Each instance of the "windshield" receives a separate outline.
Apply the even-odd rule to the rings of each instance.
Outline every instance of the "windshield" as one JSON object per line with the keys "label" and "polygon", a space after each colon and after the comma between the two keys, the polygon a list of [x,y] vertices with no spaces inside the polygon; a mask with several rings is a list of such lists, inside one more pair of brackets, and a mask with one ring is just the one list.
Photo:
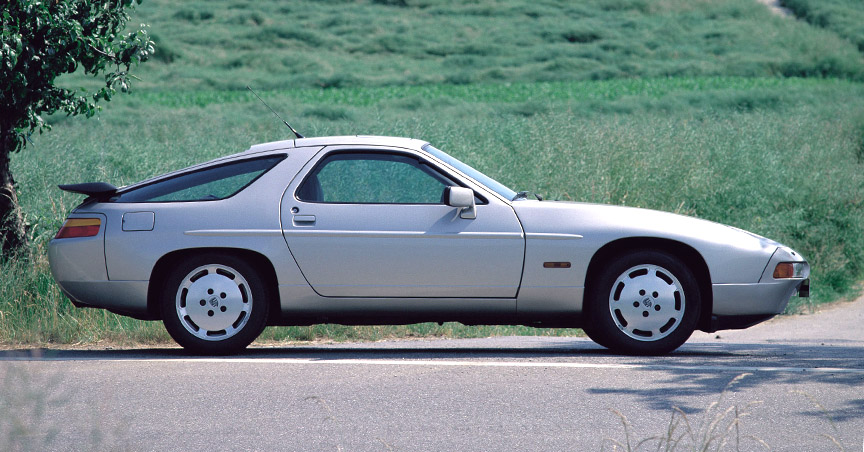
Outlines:
{"label": "windshield", "polygon": [[516,196],[516,192],[455,158],[437,149],[430,144],[426,144],[421,148],[434,156],[460,171],[464,174],[508,200],[512,200]]}

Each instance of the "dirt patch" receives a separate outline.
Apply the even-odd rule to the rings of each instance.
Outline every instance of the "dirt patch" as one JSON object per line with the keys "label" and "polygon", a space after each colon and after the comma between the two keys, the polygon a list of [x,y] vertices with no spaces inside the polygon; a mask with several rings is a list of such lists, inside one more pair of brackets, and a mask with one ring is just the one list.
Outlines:
{"label": "dirt patch", "polygon": [[794,17],[794,16],[791,10],[782,6],[782,2],[779,0],[758,0],[756,1],[767,6],[771,12],[778,16],[787,17]]}

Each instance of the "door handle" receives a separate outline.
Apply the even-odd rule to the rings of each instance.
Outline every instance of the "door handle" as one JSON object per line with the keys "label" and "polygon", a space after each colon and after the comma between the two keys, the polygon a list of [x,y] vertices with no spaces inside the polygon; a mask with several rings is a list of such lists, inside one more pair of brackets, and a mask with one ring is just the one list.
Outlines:
{"label": "door handle", "polygon": [[316,221],[316,217],[313,215],[294,215],[292,220],[296,223],[313,223]]}

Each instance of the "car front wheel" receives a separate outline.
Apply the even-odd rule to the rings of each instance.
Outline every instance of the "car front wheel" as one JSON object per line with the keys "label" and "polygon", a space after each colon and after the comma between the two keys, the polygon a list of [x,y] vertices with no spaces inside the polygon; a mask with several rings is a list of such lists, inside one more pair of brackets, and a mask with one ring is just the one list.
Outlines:
{"label": "car front wheel", "polygon": [[692,272],[674,256],[660,251],[639,251],[619,257],[611,262],[590,285],[586,304],[585,332],[596,342],[615,351],[630,354],[664,354],[676,349],[686,341],[695,329],[699,316],[701,300],[697,282]]}
{"label": "car front wheel", "polygon": [[162,317],[166,329],[178,344],[195,353],[210,354],[226,354],[239,352],[251,343],[265,327],[268,313],[269,291],[256,270],[244,260],[230,255],[204,254],[188,258],[175,267],[167,281],[162,299]]}

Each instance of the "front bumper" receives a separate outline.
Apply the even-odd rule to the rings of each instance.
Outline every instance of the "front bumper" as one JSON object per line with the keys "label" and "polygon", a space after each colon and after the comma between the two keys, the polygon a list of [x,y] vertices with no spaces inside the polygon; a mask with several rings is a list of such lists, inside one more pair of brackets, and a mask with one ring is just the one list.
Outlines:
{"label": "front bumper", "polygon": [[[796,251],[781,245],[774,253],[765,267],[759,281],[754,283],[720,284],[712,284],[713,300],[712,325],[722,329],[743,328],[767,319],[783,312],[791,299],[796,293],[802,297],[809,297],[809,264]],[[802,273],[795,278],[774,278],[774,272],[777,265],[784,262],[803,263]]]}
{"label": "front bumper", "polygon": [[714,294],[714,311],[706,332],[731,329],[743,329],[767,320],[784,311],[790,299],[797,292],[800,297],[809,297],[809,279],[788,281],[783,284],[748,284],[736,285],[722,284],[713,286]]}
{"label": "front bumper", "polygon": [[749,315],[758,315],[762,314],[775,315],[783,312],[792,296],[799,292],[799,287],[805,285],[809,294],[809,280],[801,280],[797,279],[766,283],[740,284],[716,284],[712,285],[713,297],[713,314],[720,316]]}

